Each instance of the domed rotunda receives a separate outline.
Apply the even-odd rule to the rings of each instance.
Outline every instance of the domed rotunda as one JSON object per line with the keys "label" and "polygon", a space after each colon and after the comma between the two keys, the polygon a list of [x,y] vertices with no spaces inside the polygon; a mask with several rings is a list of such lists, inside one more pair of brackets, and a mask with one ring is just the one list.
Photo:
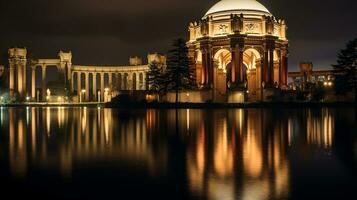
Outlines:
{"label": "domed rotunda", "polygon": [[216,102],[227,102],[234,103],[246,101],[259,101],[266,100],[273,90],[279,89],[285,89],[287,84],[288,62],[288,41],[286,37],[286,31],[287,27],[284,20],[278,20],[272,15],[268,9],[256,0],[221,0],[211,7],[201,20],[189,24],[189,39],[188,43],[189,51],[189,55],[195,66],[197,83],[202,89],[202,93],[209,91],[210,95],[209,100]]}

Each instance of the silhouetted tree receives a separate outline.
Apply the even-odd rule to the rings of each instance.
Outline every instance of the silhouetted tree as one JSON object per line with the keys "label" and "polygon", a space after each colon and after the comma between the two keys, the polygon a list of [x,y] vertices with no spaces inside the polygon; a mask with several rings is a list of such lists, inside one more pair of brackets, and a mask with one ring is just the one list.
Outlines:
{"label": "silhouetted tree", "polygon": [[193,89],[195,86],[195,76],[194,69],[190,68],[191,64],[190,60],[188,56],[188,49],[186,43],[184,39],[181,38],[174,41],[173,45],[173,49],[168,52],[167,67],[165,74],[165,80],[166,88],[170,91],[175,91],[176,95],[176,103],[179,101],[178,96],[180,91],[189,89]]}
{"label": "silhouetted tree", "polygon": [[149,70],[146,77],[146,81],[148,85],[150,93],[156,94],[160,96],[163,92],[164,94],[165,88],[163,66],[159,66],[161,65],[159,63],[154,61],[155,62],[150,63],[149,66]]}
{"label": "silhouetted tree", "polygon": [[354,90],[355,92],[355,99],[357,102],[357,46],[357,38],[348,43],[345,49],[342,49],[338,55],[337,65],[333,65],[333,67],[336,75],[335,84],[335,90],[337,94],[345,94],[350,91]]}

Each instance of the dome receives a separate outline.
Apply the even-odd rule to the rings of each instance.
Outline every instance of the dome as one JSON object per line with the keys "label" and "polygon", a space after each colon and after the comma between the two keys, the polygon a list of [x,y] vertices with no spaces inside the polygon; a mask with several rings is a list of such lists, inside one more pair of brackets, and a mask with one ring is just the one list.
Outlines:
{"label": "dome", "polygon": [[217,3],[206,13],[205,17],[209,15],[222,14],[229,14],[233,13],[240,14],[240,13],[247,14],[269,15],[271,15],[271,14],[267,8],[257,1],[255,0],[221,0],[221,1]]}

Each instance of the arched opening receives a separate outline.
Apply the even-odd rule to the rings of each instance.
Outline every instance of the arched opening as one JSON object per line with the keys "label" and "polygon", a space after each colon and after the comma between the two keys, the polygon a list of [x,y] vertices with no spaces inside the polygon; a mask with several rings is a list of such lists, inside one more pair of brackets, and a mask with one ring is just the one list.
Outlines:
{"label": "arched opening", "polygon": [[261,87],[261,61],[262,57],[258,50],[257,50],[253,48],[249,48],[244,51],[243,55],[244,71],[244,79],[246,82],[246,87],[250,98],[257,97],[257,99],[259,94],[260,94],[259,90]]}
{"label": "arched opening", "polygon": [[230,51],[226,49],[221,49],[215,53],[214,56],[214,98],[218,101],[225,101],[225,96],[227,92],[227,82],[231,82],[231,75],[230,77],[231,71],[231,67],[232,55]]}

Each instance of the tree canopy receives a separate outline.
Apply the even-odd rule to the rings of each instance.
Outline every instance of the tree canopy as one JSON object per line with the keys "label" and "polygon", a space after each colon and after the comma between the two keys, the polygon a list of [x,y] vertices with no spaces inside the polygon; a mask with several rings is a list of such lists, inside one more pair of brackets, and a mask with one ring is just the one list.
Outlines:
{"label": "tree canopy", "polygon": [[338,56],[337,64],[333,65],[333,67],[335,71],[335,90],[337,94],[344,94],[347,92],[357,89],[357,38],[347,43],[346,48],[341,50]]}

